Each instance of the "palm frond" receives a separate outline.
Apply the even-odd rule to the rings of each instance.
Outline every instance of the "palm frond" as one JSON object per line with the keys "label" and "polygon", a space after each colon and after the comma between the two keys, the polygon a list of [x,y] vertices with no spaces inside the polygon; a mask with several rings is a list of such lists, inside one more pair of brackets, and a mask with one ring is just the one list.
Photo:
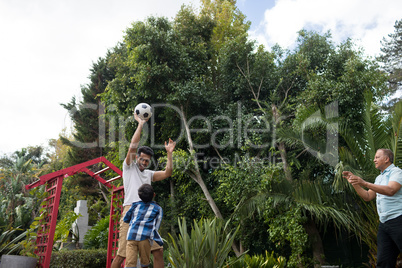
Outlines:
{"label": "palm frond", "polygon": [[345,141],[347,145],[347,150],[345,147],[341,153],[341,150],[339,156],[341,161],[348,164],[356,169],[362,169],[367,159],[366,154],[366,149],[368,145],[364,138],[353,130],[349,128],[347,124],[343,123],[340,123],[339,130],[340,135],[342,136]]}
{"label": "palm frond", "polygon": [[394,153],[394,162],[396,166],[402,167],[402,102],[398,102],[394,107],[394,111],[392,115],[392,126],[393,130],[391,134],[392,145],[392,149]]}
{"label": "palm frond", "polygon": [[356,214],[346,206],[347,203],[342,200],[339,195],[335,198],[336,193],[335,192],[330,185],[323,185],[320,181],[316,180],[317,181],[302,181],[295,183],[293,194],[293,200],[312,216],[315,218],[315,222],[325,227],[329,222],[333,222],[333,223],[337,229],[345,228],[349,231],[354,232],[360,227],[356,223]]}
{"label": "palm frond", "polygon": [[364,94],[364,100],[365,98],[364,107],[364,111],[362,115],[364,129],[362,131],[362,135],[367,144],[367,146],[364,151],[367,152],[366,150],[369,150],[375,148],[375,144],[372,127],[372,97],[373,97],[371,92],[369,91],[365,91]]}
{"label": "palm frond", "polygon": [[299,120],[304,119],[304,121],[296,123],[294,127],[290,128],[282,128],[277,131],[277,136],[279,141],[284,141],[287,147],[300,147],[304,151],[308,152],[318,159],[324,162],[332,165],[338,162],[338,155],[337,151],[338,143],[338,122],[334,117],[332,109],[326,107],[323,111],[315,107],[306,109],[303,118],[299,118]]}
{"label": "palm frond", "polygon": [[232,215],[233,218],[236,215],[241,215],[245,217],[251,217],[254,213],[258,213],[258,214],[262,213],[262,209],[268,200],[272,201],[272,206],[275,207],[279,205],[279,204],[290,203],[289,196],[285,194],[281,193],[267,192],[262,192],[256,195],[255,195],[248,199],[243,199],[240,201]]}

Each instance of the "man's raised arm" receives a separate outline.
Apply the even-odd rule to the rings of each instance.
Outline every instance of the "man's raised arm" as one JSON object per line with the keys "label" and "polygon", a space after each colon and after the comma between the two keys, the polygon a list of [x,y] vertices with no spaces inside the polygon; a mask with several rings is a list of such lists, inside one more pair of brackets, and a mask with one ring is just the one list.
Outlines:
{"label": "man's raised arm", "polygon": [[148,122],[146,121],[148,120],[143,120],[139,118],[137,114],[134,113],[134,117],[135,119],[138,123],[137,129],[136,130],[132,137],[128,151],[127,155],[125,160],[127,165],[130,165],[135,158],[136,153],[138,148],[144,123]]}

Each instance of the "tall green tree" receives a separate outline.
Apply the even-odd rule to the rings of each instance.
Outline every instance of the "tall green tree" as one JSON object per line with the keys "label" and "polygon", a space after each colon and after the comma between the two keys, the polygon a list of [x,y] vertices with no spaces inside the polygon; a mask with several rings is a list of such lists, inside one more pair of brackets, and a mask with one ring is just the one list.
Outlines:
{"label": "tall green tree", "polygon": [[[69,147],[68,155],[65,165],[66,167],[71,166],[102,156],[106,155],[109,149],[107,144],[108,134],[108,121],[105,115],[105,109],[104,104],[100,101],[99,94],[103,93],[109,81],[114,78],[114,70],[108,66],[107,61],[110,54],[107,54],[105,58],[100,58],[94,63],[90,71],[90,84],[81,87],[82,100],[78,102],[74,96],[69,103],[61,105],[69,112],[73,125],[74,129],[71,137],[67,137],[61,136],[60,138],[63,143]],[[74,176],[74,180],[71,180],[72,186],[77,185],[80,189],[81,193],[85,196],[90,195],[99,196],[106,199],[105,190],[98,182],[91,177],[79,174]]]}
{"label": "tall green tree", "polygon": [[[389,75],[388,83],[390,87],[393,93],[394,92],[401,89],[402,81],[402,19],[395,22],[394,29],[394,33],[389,34],[387,39],[385,36],[381,42],[382,46],[381,50],[383,54],[379,56],[379,60],[383,63],[383,67]],[[400,97],[393,101],[395,102],[399,101]]]}
{"label": "tall green tree", "polygon": [[69,113],[73,123],[74,130],[72,134],[73,136],[71,140],[67,137],[61,137],[63,143],[70,147],[70,151],[68,155],[69,165],[77,164],[107,154],[107,149],[106,144],[107,140],[106,131],[107,128],[104,116],[104,105],[102,104],[98,95],[103,93],[109,81],[114,78],[114,73],[106,62],[109,54],[104,58],[100,58],[93,65],[90,71],[90,84],[81,87],[82,100],[78,102],[74,96],[69,103],[62,105]]}

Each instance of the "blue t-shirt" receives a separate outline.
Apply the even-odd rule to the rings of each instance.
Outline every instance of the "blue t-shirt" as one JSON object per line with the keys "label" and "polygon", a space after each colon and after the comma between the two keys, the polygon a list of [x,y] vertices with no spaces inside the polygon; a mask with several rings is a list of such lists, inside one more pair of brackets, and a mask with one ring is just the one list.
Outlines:
{"label": "blue t-shirt", "polygon": [[[380,221],[383,223],[387,221],[395,218],[402,215],[402,186],[393,196],[388,196],[381,194],[376,194],[377,209]],[[388,185],[389,181],[394,181],[402,185],[402,170],[393,164],[389,165],[380,175],[378,175],[375,181],[375,184],[380,185]]]}

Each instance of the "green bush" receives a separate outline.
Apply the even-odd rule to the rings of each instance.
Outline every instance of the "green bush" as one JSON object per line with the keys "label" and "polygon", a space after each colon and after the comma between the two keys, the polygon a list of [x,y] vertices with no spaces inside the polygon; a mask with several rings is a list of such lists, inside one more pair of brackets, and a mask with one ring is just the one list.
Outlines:
{"label": "green bush", "polygon": [[230,268],[281,268],[285,267],[286,262],[285,258],[281,256],[276,258],[273,251],[270,255],[267,250],[264,257],[264,255],[253,255],[251,256],[247,254],[243,255],[238,262],[235,263],[230,266]]}
{"label": "green bush", "polygon": [[17,228],[10,227],[8,230],[6,230],[0,234],[0,258],[2,255],[9,254],[18,254],[21,249],[21,247],[18,243],[26,237],[26,232],[23,233],[17,236],[16,233],[20,230]]}
{"label": "green bush", "polygon": [[186,221],[183,217],[182,221],[179,220],[179,225],[180,233],[176,240],[169,234],[170,241],[168,243],[169,259],[170,264],[175,268],[217,268],[224,267],[225,264],[231,264],[227,262],[228,255],[231,251],[231,247],[235,236],[238,230],[230,230],[227,223],[222,220],[215,218],[211,220],[209,219],[202,219],[199,221],[194,221],[190,232],[188,233]]}
{"label": "green bush", "polygon": [[106,267],[107,257],[107,250],[103,249],[99,249],[95,250],[64,250],[57,252],[53,252],[51,258],[50,264],[50,268],[95,268]]}
{"label": "green bush", "polygon": [[100,248],[107,249],[108,244],[109,224],[109,216],[106,217],[102,219],[88,231],[84,237],[84,249],[98,249]]}

